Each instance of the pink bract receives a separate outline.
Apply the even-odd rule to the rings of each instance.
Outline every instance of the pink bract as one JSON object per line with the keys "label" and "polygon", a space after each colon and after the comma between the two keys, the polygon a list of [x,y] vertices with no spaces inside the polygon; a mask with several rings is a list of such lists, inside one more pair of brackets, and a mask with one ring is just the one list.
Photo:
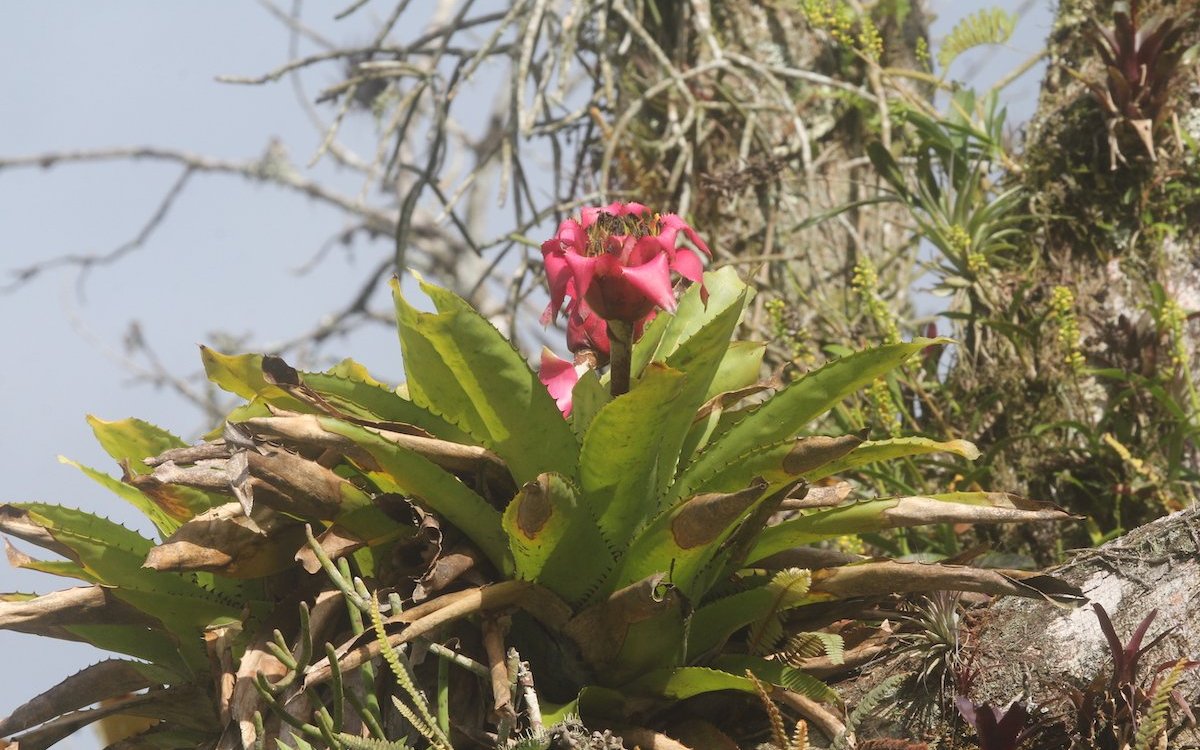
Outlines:
{"label": "pink bract", "polygon": [[[653,214],[643,204],[615,202],[603,207],[585,207],[579,218],[563,220],[554,238],[543,243],[542,248],[551,300],[542,317],[543,323],[549,323],[566,303],[569,314],[584,302],[600,318],[637,324],[642,321],[656,308],[675,310],[672,272],[693,282],[702,283],[703,264],[698,252],[711,257],[709,248],[690,226],[678,216]],[[693,247],[679,247],[679,234],[684,235]]]}
{"label": "pink bract", "polygon": [[567,322],[567,343],[569,351],[576,353],[589,349],[597,355],[601,365],[607,363],[611,350],[606,321],[591,310],[586,303],[580,302],[571,309]]}
{"label": "pink bract", "polygon": [[562,359],[553,354],[548,348],[543,348],[538,376],[541,383],[545,386],[565,418],[569,416],[572,410],[572,395],[573,389],[581,374],[572,363]]}

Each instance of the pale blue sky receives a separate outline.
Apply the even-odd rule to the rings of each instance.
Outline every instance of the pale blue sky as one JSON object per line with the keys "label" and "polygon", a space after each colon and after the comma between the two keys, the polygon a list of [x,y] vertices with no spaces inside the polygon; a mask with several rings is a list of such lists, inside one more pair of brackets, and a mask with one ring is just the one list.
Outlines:
{"label": "pale blue sky", "polygon": [[[290,273],[344,224],[337,212],[270,187],[248,184],[232,176],[197,176],[149,245],[114,266],[95,269],[80,292],[73,271],[47,274],[15,293],[0,294],[0,381],[4,484],[0,500],[40,500],[78,506],[135,525],[138,516],[76,471],[56,462],[59,454],[110,472],[117,470],[95,444],[83,416],[89,413],[111,420],[136,415],[192,439],[200,425],[198,413],[171,393],[133,386],[119,361],[121,339],[130,320],[139,320],[145,336],[170,369],[188,373],[198,366],[196,344],[210,341],[212,330],[254,334],[258,343],[289,339],[345,297],[380,251],[368,246],[337,256],[306,278]],[[152,144],[234,159],[253,158],[276,136],[288,146],[295,164],[305,163],[320,141],[285,82],[266,87],[239,87],[215,83],[214,75],[262,73],[286,59],[287,32],[255,2],[64,1],[54,3],[5,1],[0,8],[0,157],[76,148]],[[0,286],[12,270],[61,253],[106,251],[136,234],[180,171],[175,165],[112,163],[41,170],[0,170]],[[0,716],[103,655],[92,647],[0,631]],[[981,76],[993,80],[1036,49],[1049,29],[1049,1],[1038,0],[1023,19],[1012,47],[989,56]],[[399,351],[390,332],[376,327],[331,345],[330,351],[353,356],[385,376],[399,375]],[[333,40],[363,41],[384,4],[373,3],[349,23],[335,24],[330,17],[345,4],[311,2],[305,17]],[[15,570],[0,562],[0,590],[45,591],[71,584],[47,576]],[[985,5],[1019,6],[1015,0],[995,3],[939,1],[933,5],[943,13],[934,33],[943,34],[960,15]],[[1017,118],[1031,111],[1038,78],[1030,75],[1009,91]],[[358,182],[323,163],[314,174],[355,192]],[[81,733],[61,745],[79,750],[97,745],[91,733]],[[331,70],[313,74],[312,87],[335,82]],[[351,125],[350,137],[370,138],[369,129]],[[971,68],[970,56],[955,71]]]}

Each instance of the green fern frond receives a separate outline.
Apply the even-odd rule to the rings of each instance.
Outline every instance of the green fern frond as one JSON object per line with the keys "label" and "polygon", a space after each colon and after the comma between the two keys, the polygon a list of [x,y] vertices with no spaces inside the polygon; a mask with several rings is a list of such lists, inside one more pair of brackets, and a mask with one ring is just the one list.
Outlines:
{"label": "green fern frond", "polygon": [[1188,664],[1187,659],[1180,659],[1160,683],[1151,698],[1149,710],[1139,723],[1134,746],[1136,750],[1155,750],[1158,746],[1157,739],[1166,730],[1171,693],[1175,688]]}
{"label": "green fern frond", "polygon": [[844,640],[840,635],[822,632],[802,632],[792,636],[780,655],[785,661],[796,666],[800,660],[825,655],[835,664],[840,664],[844,662]]}
{"label": "green fern frond", "polygon": [[1010,39],[1017,17],[999,8],[985,8],[963,18],[944,39],[937,56],[938,62],[944,72],[956,58],[964,52],[975,47],[992,44],[1004,44]]}
{"label": "green fern frond", "polygon": [[796,668],[786,667],[781,672],[779,684],[786,689],[821,702],[840,702],[841,698],[836,691],[817,678]]}
{"label": "green fern frond", "polygon": [[782,619],[777,613],[771,613],[752,625],[749,635],[749,649],[752,654],[763,656],[768,655],[776,649],[784,635],[784,631]]}
{"label": "green fern frond", "polygon": [[885,703],[894,701],[898,688],[905,678],[904,674],[896,674],[885,679],[864,695],[855,708],[849,713],[845,726],[845,732],[840,735],[831,746],[831,750],[848,750],[850,739],[860,723],[867,717],[877,713]]}
{"label": "green fern frond", "polygon": [[345,733],[337,733],[334,738],[347,750],[412,750],[412,746],[403,740],[388,741],[375,738],[366,738]]}
{"label": "green fern frond", "polygon": [[749,635],[750,651],[756,654],[764,654],[774,649],[783,636],[783,628],[780,619],[781,613],[802,603],[809,589],[811,582],[811,571],[799,568],[787,568],[776,573],[766,587],[774,597],[771,607],[758,621],[752,624]]}
{"label": "green fern frond", "polygon": [[796,605],[802,597],[807,594],[811,581],[811,571],[801,568],[787,568],[779,571],[773,576],[767,587],[777,594],[783,604],[779,609],[784,609]]}

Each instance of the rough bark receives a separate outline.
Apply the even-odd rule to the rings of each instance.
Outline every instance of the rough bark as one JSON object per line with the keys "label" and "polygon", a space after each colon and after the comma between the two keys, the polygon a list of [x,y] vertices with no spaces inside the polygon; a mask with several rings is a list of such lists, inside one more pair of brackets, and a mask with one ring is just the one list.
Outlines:
{"label": "rough bark", "polygon": [[[1200,656],[1200,508],[1188,509],[1157,520],[1099,548],[1079,552],[1066,563],[1052,570],[1053,574],[1081,587],[1092,602],[1099,603],[1109,613],[1118,634],[1125,640],[1153,609],[1158,612],[1144,642],[1171,628],[1171,634],[1142,660],[1144,677],[1157,663]],[[973,688],[976,700],[1004,704],[1026,691],[1043,704],[1062,693],[1065,686],[1082,687],[1110,662],[1108,648],[1092,607],[1062,610],[1008,597],[992,606],[985,615],[978,643],[981,673]],[[1184,678],[1185,693],[1195,700],[1200,678],[1195,672]]]}
{"label": "rough bark", "polygon": [[[1100,547],[1078,552],[1067,562],[1046,572],[1080,587],[1090,600],[1104,607],[1123,643],[1152,610],[1157,613],[1142,643],[1147,644],[1166,630],[1170,634],[1142,658],[1138,676],[1148,684],[1155,666],[1183,658],[1200,659],[1200,506],[1156,520]],[[1006,597],[963,617],[966,624],[960,633],[964,660],[977,673],[970,687],[970,699],[1002,707],[1015,700],[1031,700],[1049,725],[1060,721],[1069,727],[1073,712],[1065,696],[1070,688],[1081,689],[1100,674],[1111,674],[1112,659],[1092,604],[1068,610],[1030,599]],[[948,737],[955,735],[958,717],[938,714],[940,698],[952,699],[953,689],[939,698],[935,686],[925,687],[917,679],[917,659],[886,657],[863,671],[860,676],[836,686],[848,705],[854,706],[873,688],[897,673],[904,676],[895,705],[908,706],[908,714],[893,713],[868,723],[859,736]],[[1182,695],[1194,706],[1200,699],[1200,672],[1187,672],[1179,686]],[[1200,741],[1200,735],[1194,727],[1175,739],[1179,748]]]}

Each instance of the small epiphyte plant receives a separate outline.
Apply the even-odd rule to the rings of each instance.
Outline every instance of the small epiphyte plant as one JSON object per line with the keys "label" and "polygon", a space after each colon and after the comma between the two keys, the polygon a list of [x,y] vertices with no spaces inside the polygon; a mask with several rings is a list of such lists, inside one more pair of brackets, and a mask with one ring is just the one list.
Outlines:
{"label": "small epiphyte plant", "polygon": [[[849,750],[853,748],[862,747],[864,743],[856,736],[860,726],[869,719],[876,719],[889,713],[896,708],[899,692],[906,678],[903,674],[894,674],[882,680],[863,696],[847,717],[844,730],[830,746],[831,750]],[[894,742],[891,740],[882,740],[882,742]],[[904,750],[911,750],[905,746]]]}
{"label": "small epiphyte plant", "polygon": [[[1003,146],[1003,124],[1006,116],[994,94],[977,101],[970,90],[956,93],[947,116],[935,117],[919,111],[905,111],[905,118],[914,130],[915,142],[910,152],[916,157],[913,169],[902,168],[896,157],[879,141],[868,145],[866,152],[885,184],[887,198],[905,204],[919,230],[919,235],[939,251],[930,264],[939,292],[959,297],[971,321],[1003,306],[993,281],[996,270],[1012,266],[1011,253],[1031,218],[1025,209],[1026,197],[1022,187],[996,185],[993,173],[997,165],[1008,159]],[[976,348],[974,325],[966,324],[966,354],[972,356]]]}
{"label": "small epiphyte plant", "polygon": [[1143,646],[1143,641],[1157,613],[1154,609],[1139,623],[1127,642],[1122,642],[1108,614],[1101,604],[1095,603],[1093,607],[1109,647],[1112,664],[1111,673],[1100,672],[1083,690],[1069,689],[1067,696],[1076,711],[1072,748],[1098,748],[1102,750],[1122,750],[1126,748],[1153,750],[1159,741],[1170,737],[1173,728],[1169,708],[1172,701],[1186,714],[1191,713],[1187,704],[1175,687],[1184,671],[1199,666],[1200,662],[1184,659],[1168,661],[1156,666],[1148,685],[1138,675],[1141,658],[1172,632],[1173,628],[1167,628]]}
{"label": "small epiphyte plant", "polygon": [[1018,700],[1003,709],[986,704],[977,704],[967,697],[961,696],[954,701],[956,708],[965,721],[976,733],[980,750],[1015,750],[1032,734],[1031,715],[1026,707]]}
{"label": "small epiphyte plant", "polygon": [[1171,83],[1187,50],[1181,48],[1180,43],[1187,25],[1184,16],[1195,11],[1165,10],[1148,18],[1140,18],[1139,0],[1114,3],[1112,27],[1108,27],[1093,17],[1087,33],[1105,66],[1104,82],[1089,81],[1088,86],[1104,111],[1110,155],[1110,170],[1116,170],[1118,161],[1127,163],[1118,145],[1117,128],[1123,123],[1131,127],[1144,146],[1151,161],[1156,161],[1154,131],[1166,116]]}
{"label": "small epiphyte plant", "polygon": [[955,690],[955,676],[963,670],[962,644],[959,637],[960,619],[958,608],[959,596],[956,592],[940,591],[920,598],[907,620],[913,631],[901,636],[903,645],[896,652],[910,654],[920,659],[916,674],[918,683],[928,692],[934,692],[943,697]]}

